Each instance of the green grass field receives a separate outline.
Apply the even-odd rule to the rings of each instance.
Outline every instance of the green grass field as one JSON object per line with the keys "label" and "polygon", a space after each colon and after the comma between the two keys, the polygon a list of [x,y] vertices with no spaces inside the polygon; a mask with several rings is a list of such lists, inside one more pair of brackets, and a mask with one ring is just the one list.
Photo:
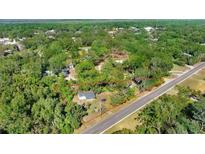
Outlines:
{"label": "green grass field", "polygon": [[122,129],[125,128],[133,130],[135,129],[136,125],[138,122],[137,114],[136,112],[134,113],[122,121],[106,131],[105,134],[110,134],[114,132]]}

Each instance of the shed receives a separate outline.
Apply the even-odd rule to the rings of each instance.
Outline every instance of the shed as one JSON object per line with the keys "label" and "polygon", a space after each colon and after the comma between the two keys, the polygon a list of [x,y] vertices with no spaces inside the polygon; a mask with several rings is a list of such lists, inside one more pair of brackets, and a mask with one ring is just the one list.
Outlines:
{"label": "shed", "polygon": [[53,71],[46,70],[44,74],[48,76],[54,76],[55,74],[54,75]]}
{"label": "shed", "polygon": [[79,100],[94,100],[95,99],[95,95],[93,91],[89,91],[85,92],[79,92],[78,95]]}
{"label": "shed", "polygon": [[142,83],[142,79],[138,77],[134,77],[132,80],[137,84],[141,84]]}
{"label": "shed", "polygon": [[192,57],[192,55],[188,53],[184,52],[183,55],[190,57]]}

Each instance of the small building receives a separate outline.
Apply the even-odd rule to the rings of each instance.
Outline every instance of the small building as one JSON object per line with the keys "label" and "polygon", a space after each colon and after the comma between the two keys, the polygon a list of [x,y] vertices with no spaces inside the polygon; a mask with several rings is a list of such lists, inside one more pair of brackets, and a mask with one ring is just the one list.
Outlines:
{"label": "small building", "polygon": [[5,44],[11,40],[8,38],[0,38],[0,44]]}
{"label": "small building", "polygon": [[128,29],[134,32],[138,32],[140,30],[136,27],[133,26]]}
{"label": "small building", "polygon": [[150,32],[155,29],[152,27],[144,27],[144,29],[148,32]]}
{"label": "small building", "polygon": [[93,91],[89,91],[85,92],[79,92],[78,95],[78,99],[81,100],[86,100],[91,101],[95,99],[95,95]]}
{"label": "small building", "polygon": [[45,32],[45,34],[47,34],[51,35],[56,33],[55,30],[52,29]]}
{"label": "small building", "polygon": [[125,29],[123,27],[119,27],[118,30],[121,31]]}
{"label": "small building", "polygon": [[141,84],[142,83],[142,79],[138,77],[134,77],[132,80],[137,84]]}
{"label": "small building", "polygon": [[20,51],[24,48],[23,47],[22,44],[21,44],[14,39],[12,40],[8,38],[0,38],[0,44],[5,45],[13,45],[15,50]]}
{"label": "small building", "polygon": [[7,45],[13,45],[17,44],[16,40],[15,39],[12,41],[10,40],[5,42],[4,44]]}
{"label": "small building", "polygon": [[7,45],[13,45],[17,43],[15,39],[12,40],[8,38],[0,38],[0,44]]}
{"label": "small building", "polygon": [[48,76],[54,76],[55,74],[54,75],[53,71],[46,70],[44,74]]}
{"label": "small building", "polygon": [[192,57],[192,55],[188,53],[184,52],[183,55],[190,57]]}

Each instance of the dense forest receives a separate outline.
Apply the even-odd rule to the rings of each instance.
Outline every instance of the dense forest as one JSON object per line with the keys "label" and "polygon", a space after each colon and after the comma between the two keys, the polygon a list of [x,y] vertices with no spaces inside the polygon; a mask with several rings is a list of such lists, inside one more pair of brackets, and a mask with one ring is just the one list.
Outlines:
{"label": "dense forest", "polygon": [[[93,91],[96,95],[105,92],[112,92],[111,105],[116,106],[124,103],[135,95],[136,90],[142,91],[150,89],[154,86],[163,83],[163,77],[168,76],[174,64],[182,66],[185,65],[192,65],[198,62],[205,60],[205,21],[201,20],[116,20],[105,20],[83,21],[79,21],[39,22],[0,22],[0,133],[74,133],[74,130],[81,126],[83,117],[88,115],[89,105],[81,105],[73,101],[74,96],[80,91]],[[182,93],[177,96],[164,96],[140,113],[144,120],[143,127],[139,126],[136,131],[138,133],[192,133],[204,131],[202,110],[204,110],[204,100],[202,95],[197,93],[201,103],[191,103],[185,96],[192,90],[182,89]],[[69,67],[75,68],[75,77],[65,80],[66,74],[65,70]],[[140,83],[134,87],[130,86],[131,82],[134,78],[140,79]],[[165,118],[163,119],[154,119],[153,117]]]}

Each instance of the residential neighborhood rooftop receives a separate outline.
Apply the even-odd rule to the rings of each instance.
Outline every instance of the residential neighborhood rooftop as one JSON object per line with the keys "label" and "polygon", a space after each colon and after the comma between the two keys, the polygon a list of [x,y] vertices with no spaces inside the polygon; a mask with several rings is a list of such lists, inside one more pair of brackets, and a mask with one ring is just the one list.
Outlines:
{"label": "residential neighborhood rooftop", "polygon": [[88,100],[96,98],[95,97],[95,95],[93,91],[86,91],[84,92],[78,92],[78,96],[80,100]]}

